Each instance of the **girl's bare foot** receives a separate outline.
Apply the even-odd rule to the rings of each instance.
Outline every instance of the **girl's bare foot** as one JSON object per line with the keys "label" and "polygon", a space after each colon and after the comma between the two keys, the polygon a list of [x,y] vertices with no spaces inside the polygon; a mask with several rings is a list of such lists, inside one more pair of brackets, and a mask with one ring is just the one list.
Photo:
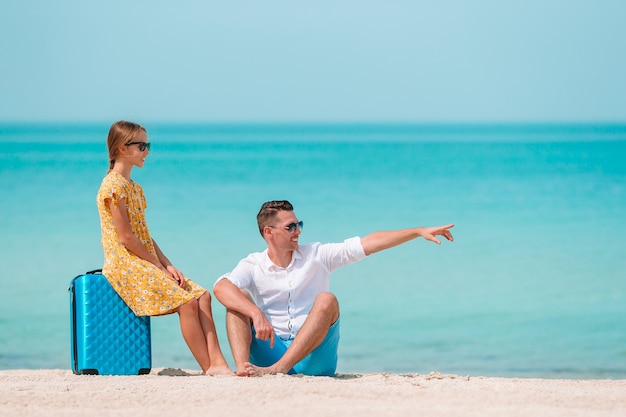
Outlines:
{"label": "girl's bare foot", "polygon": [[205,375],[214,376],[234,376],[235,374],[230,368],[221,366],[215,366],[217,367],[212,367],[208,369],[205,373]]}

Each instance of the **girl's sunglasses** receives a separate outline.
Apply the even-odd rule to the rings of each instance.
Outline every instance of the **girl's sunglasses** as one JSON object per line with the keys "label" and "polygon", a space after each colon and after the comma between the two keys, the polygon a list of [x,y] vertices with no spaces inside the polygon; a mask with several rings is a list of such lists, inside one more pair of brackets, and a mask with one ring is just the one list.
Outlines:
{"label": "girl's sunglasses", "polygon": [[140,142],[136,141],[138,142],[130,142],[126,144],[125,145],[125,146],[138,145],[140,151],[150,150],[150,145],[152,145],[148,142]]}

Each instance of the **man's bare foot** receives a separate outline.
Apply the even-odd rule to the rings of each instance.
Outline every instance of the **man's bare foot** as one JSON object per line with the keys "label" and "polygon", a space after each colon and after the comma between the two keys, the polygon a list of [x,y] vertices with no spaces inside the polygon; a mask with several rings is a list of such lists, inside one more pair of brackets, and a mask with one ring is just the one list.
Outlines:
{"label": "man's bare foot", "polygon": [[222,366],[215,366],[217,367],[212,367],[208,369],[205,373],[205,375],[214,376],[234,376],[235,374],[230,368]]}
{"label": "man's bare foot", "polygon": [[238,376],[243,377],[249,377],[250,375],[248,371],[246,366],[245,365],[241,368],[237,367],[235,374]]}
{"label": "man's bare foot", "polygon": [[260,367],[247,362],[244,366],[248,376],[254,377],[268,375],[274,375],[284,373],[283,371],[276,368],[276,365],[268,367]]}

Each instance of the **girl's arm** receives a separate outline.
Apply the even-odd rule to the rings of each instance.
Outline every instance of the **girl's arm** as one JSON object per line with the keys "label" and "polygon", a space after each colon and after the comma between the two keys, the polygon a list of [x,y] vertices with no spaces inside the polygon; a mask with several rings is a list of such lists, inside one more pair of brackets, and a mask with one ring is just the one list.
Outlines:
{"label": "girl's arm", "polygon": [[[121,243],[131,252],[137,256],[152,263],[171,276],[172,275],[157,256],[150,252],[142,243],[133,232],[128,218],[126,202],[124,199],[119,200],[117,206],[112,200],[108,199],[104,202],[109,208],[112,215],[113,221]],[[158,255],[161,249],[157,249],[157,253]],[[168,259],[163,256],[166,261]]]}
{"label": "girl's arm", "polygon": [[173,265],[169,259],[165,255],[161,250],[154,239],[152,239],[153,244],[159,260],[161,264],[165,266],[166,269],[179,284],[180,286],[184,288],[185,279],[183,273],[175,267]]}

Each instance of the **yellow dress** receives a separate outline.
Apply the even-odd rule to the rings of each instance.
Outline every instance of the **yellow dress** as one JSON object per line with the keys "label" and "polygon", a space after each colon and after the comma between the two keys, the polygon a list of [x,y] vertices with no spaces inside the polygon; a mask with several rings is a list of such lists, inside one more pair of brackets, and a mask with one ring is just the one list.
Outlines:
{"label": "yellow dress", "polygon": [[182,288],[154,264],[133,254],[120,242],[110,210],[105,204],[105,199],[111,199],[115,205],[122,199],[126,200],[129,221],[133,232],[150,252],[156,253],[146,222],[144,212],[147,207],[145,196],[140,185],[124,178],[121,174],[111,171],[104,177],[97,196],[97,204],[100,217],[104,258],[103,273],[115,290],[137,316],[151,316],[171,313],[176,308],[195,298],[199,297],[207,291],[187,278],[186,289]]}

